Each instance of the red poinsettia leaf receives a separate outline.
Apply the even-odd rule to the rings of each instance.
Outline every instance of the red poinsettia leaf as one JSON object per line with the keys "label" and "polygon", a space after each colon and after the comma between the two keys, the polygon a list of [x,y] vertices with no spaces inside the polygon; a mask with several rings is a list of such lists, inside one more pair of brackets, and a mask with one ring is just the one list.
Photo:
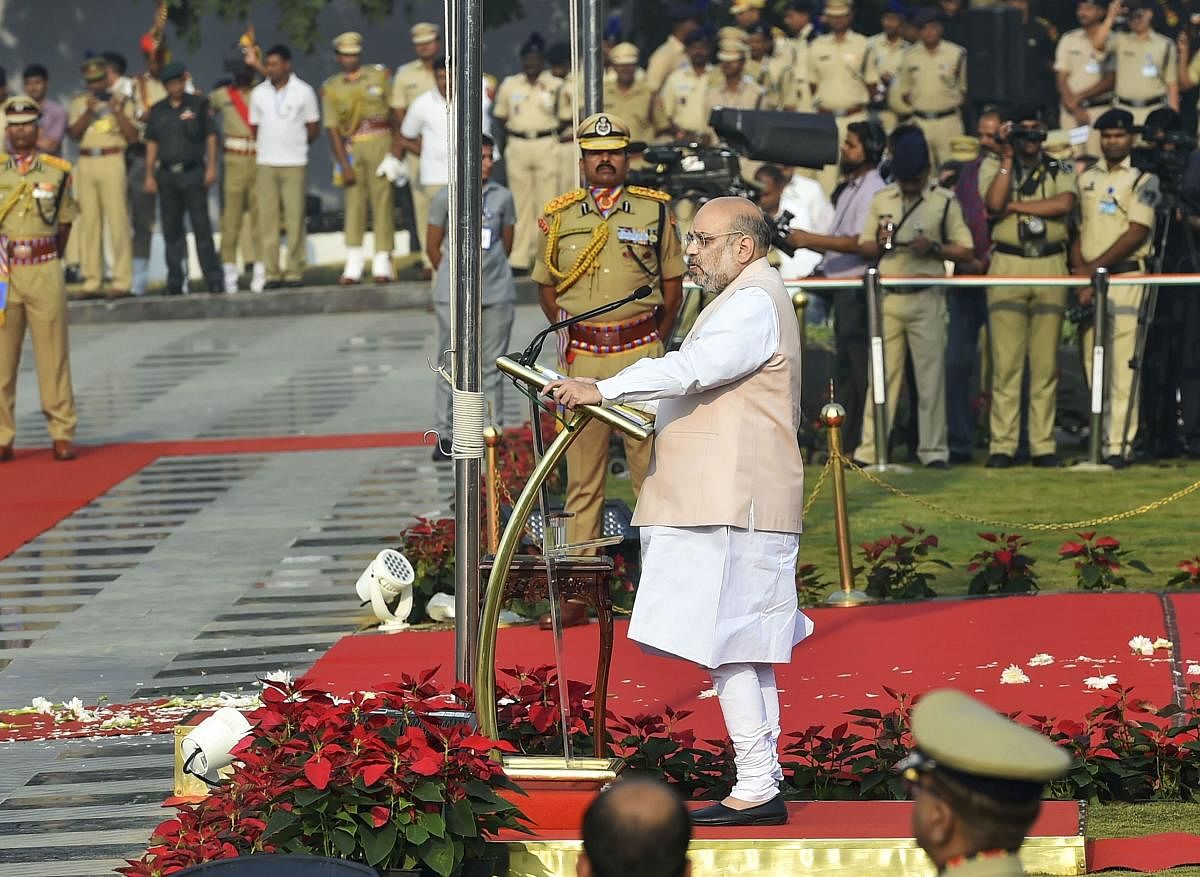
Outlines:
{"label": "red poinsettia leaf", "polygon": [[443,765],[443,759],[438,758],[436,755],[431,754],[423,757],[415,761],[410,765],[410,769],[415,773],[422,776],[433,776],[439,773]]}
{"label": "red poinsettia leaf", "polygon": [[379,828],[386,824],[390,819],[392,813],[388,807],[380,805],[369,808],[374,828]]}
{"label": "red poinsettia leaf", "polygon": [[998,541],[998,537],[993,533],[981,533],[983,532],[977,534],[980,538],[990,542],[994,543]]}
{"label": "red poinsettia leaf", "polygon": [[376,783],[387,773],[391,766],[388,762],[380,762],[378,763],[370,763],[364,766],[358,774],[362,779],[365,786],[370,787]]}
{"label": "red poinsettia leaf", "polygon": [[486,752],[494,749],[506,752],[515,752],[519,750],[511,743],[507,741],[496,741],[482,735],[472,735],[463,739],[459,744],[462,748],[477,752]]}
{"label": "red poinsettia leaf", "polygon": [[1113,537],[1109,536],[1102,536],[1094,542],[1094,546],[1100,548],[1111,548],[1115,549],[1120,547],[1119,541]]}
{"label": "red poinsettia leaf", "polygon": [[995,552],[995,559],[1002,565],[1007,566],[1012,562],[1013,554],[1011,551],[1001,549]]}
{"label": "red poinsettia leaf", "polygon": [[552,706],[540,704],[535,704],[530,706],[528,713],[530,721],[537,732],[543,733],[556,723],[559,717],[559,712],[557,708]]}
{"label": "red poinsettia leaf", "polygon": [[329,760],[318,756],[305,763],[304,772],[310,783],[318,790],[325,790],[329,783],[332,770],[332,765]]}
{"label": "red poinsettia leaf", "polygon": [[1085,532],[1082,532],[1078,534],[1083,541],[1088,542],[1092,540],[1095,535],[1095,531],[1089,531]]}
{"label": "red poinsettia leaf", "polygon": [[1077,542],[1067,541],[1060,547],[1058,552],[1061,557],[1071,557],[1079,554],[1084,550],[1084,546]]}

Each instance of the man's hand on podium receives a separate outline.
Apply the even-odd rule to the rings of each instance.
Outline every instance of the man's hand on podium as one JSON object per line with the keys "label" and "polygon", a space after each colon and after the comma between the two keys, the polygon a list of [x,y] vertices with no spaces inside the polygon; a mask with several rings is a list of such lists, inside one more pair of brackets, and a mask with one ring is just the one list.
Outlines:
{"label": "man's hand on podium", "polygon": [[600,392],[596,386],[596,380],[591,378],[577,378],[575,379],[555,380],[548,383],[542,390],[542,395],[571,410],[581,405],[600,405],[603,400]]}

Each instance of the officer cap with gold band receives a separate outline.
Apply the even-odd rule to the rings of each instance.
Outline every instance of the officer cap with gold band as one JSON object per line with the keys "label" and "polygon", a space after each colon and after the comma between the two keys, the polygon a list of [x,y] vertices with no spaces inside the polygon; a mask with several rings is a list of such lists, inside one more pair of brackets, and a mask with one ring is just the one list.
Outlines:
{"label": "officer cap with gold band", "polygon": [[94,82],[107,77],[107,69],[105,61],[103,57],[97,56],[86,59],[81,66],[81,70],[83,77],[86,82]]}
{"label": "officer cap with gold band", "polygon": [[735,39],[727,39],[719,42],[716,57],[718,62],[731,62],[740,60],[744,60],[748,57],[749,51],[747,44],[744,41]]}
{"label": "officer cap with gold band", "polygon": [[343,55],[356,55],[361,54],[363,47],[363,37],[360,33],[351,31],[340,34],[333,39],[332,44],[335,53]]}
{"label": "officer cap with gold band", "polygon": [[613,47],[609,53],[609,62],[614,65],[633,64],[637,64],[639,60],[639,51],[635,44],[627,42],[622,42]]}
{"label": "officer cap with gold band", "polygon": [[980,155],[980,142],[978,138],[967,135],[961,135],[951,138],[950,145],[951,157],[956,160],[966,162],[972,161]]}
{"label": "officer cap with gold band", "polygon": [[924,695],[913,709],[911,719],[915,749],[897,767],[910,781],[923,773],[939,775],[972,791],[1001,802],[1021,803],[1040,799],[1045,783],[1064,775],[1072,761],[1067,752],[1033,730],[1019,725],[972,697],[954,689],[940,689]]}
{"label": "officer cap with gold band", "polygon": [[41,115],[40,106],[34,99],[24,96],[15,96],[7,99],[0,108],[4,116],[6,125],[23,124],[39,121]]}
{"label": "officer cap with gold band", "polygon": [[440,37],[440,29],[437,24],[426,22],[420,22],[413,25],[410,29],[410,38],[412,43],[416,45],[427,43],[436,40]]}
{"label": "officer cap with gold band", "polygon": [[630,144],[630,128],[621,118],[613,114],[601,112],[589,116],[581,122],[576,132],[579,148],[585,151],[589,150],[602,151],[627,149]]}

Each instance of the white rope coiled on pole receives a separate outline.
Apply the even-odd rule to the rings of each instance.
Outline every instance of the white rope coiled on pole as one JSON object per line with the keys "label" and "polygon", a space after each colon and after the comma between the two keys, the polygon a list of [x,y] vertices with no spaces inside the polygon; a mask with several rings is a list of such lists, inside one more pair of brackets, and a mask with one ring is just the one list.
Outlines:
{"label": "white rope coiled on pole", "polygon": [[488,420],[486,395],[482,392],[474,392],[452,388],[452,422],[453,426],[451,454],[454,459],[481,459],[485,456],[486,448],[484,432]]}

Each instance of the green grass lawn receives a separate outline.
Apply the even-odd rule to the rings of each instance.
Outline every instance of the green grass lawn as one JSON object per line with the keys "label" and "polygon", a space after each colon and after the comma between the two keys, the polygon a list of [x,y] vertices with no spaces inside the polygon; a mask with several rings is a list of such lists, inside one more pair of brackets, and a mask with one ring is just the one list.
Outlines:
{"label": "green grass lawn", "polygon": [[[1165,496],[1200,479],[1200,463],[1175,463],[1159,466],[1136,466],[1119,472],[1089,473],[1016,467],[1006,470],[989,470],[980,465],[956,466],[945,472],[917,468],[907,474],[887,474],[884,479],[920,498],[962,515],[1015,522],[1066,522],[1098,517],[1130,509]],[[935,589],[940,596],[965,595],[971,575],[965,570],[971,556],[986,544],[976,534],[982,531],[1000,532],[1001,527],[962,521],[924,508],[905,498],[893,496],[853,472],[846,472],[851,534],[856,566],[862,564],[858,544],[902,531],[901,522],[908,522],[940,537],[940,549],[934,554],[953,565],[951,570],[936,569]],[[1127,570],[1130,589],[1161,589],[1179,561],[1200,554],[1200,536],[1195,523],[1200,514],[1200,490],[1169,505],[1128,520],[1092,528],[1115,537],[1153,570],[1153,575]],[[831,482],[828,478],[806,522],[800,550],[801,562],[815,563],[831,586],[837,580],[837,566]],[[1036,569],[1043,591],[1073,590],[1076,586],[1071,562],[1057,562],[1057,549],[1075,531],[1037,532],[1019,526],[1006,531],[1022,533],[1034,543],[1026,551],[1037,559]],[[608,495],[633,502],[629,480],[611,480]],[[810,466],[806,474],[806,496],[815,487],[821,468]]]}

